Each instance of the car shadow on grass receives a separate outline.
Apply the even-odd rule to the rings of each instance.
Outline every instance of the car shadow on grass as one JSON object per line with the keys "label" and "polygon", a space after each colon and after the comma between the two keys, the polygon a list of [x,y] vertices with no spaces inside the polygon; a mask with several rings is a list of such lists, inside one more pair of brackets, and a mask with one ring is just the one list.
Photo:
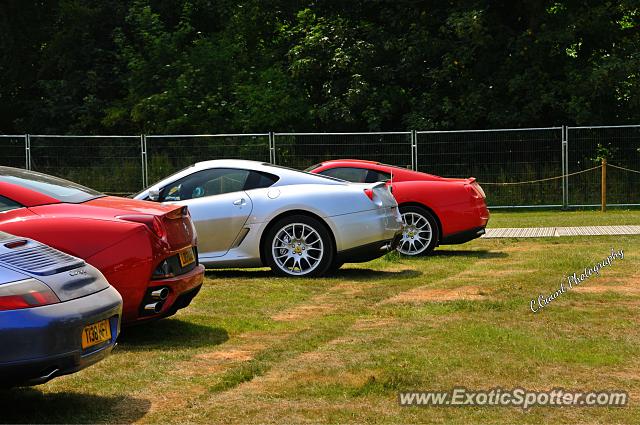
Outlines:
{"label": "car shadow on grass", "polygon": [[207,269],[205,272],[205,276],[212,279],[221,278],[238,278],[259,279],[272,278],[277,277],[270,269],[266,268],[261,268],[257,269]]}
{"label": "car shadow on grass", "polygon": [[149,410],[151,404],[149,400],[141,398],[125,396],[102,396],[91,394],[84,394],[72,392],[44,393],[36,387],[27,387],[23,388],[0,389],[0,423],[132,423],[143,417]]}
{"label": "car shadow on grass", "polygon": [[[350,268],[342,268],[326,276],[328,278],[340,278],[352,280],[372,280],[395,279],[404,279],[413,278],[421,275],[421,271],[413,270],[390,271],[359,268]],[[276,278],[277,276],[269,270],[259,269],[222,269],[218,270],[206,270],[206,277],[213,279],[233,279],[237,278],[248,279],[255,279]],[[309,280],[314,278],[305,278]]]}
{"label": "car shadow on grass", "polygon": [[229,336],[225,329],[192,323],[175,318],[171,319],[166,319],[130,327],[123,328],[118,340],[118,346],[117,350],[130,351],[156,349],[166,349],[170,347],[187,347],[192,348],[197,347],[212,346],[221,344],[228,340]]}
{"label": "car shadow on grass", "polygon": [[480,250],[436,250],[429,254],[430,257],[462,257],[484,259],[498,258],[502,258],[509,257],[507,253],[498,251]]}

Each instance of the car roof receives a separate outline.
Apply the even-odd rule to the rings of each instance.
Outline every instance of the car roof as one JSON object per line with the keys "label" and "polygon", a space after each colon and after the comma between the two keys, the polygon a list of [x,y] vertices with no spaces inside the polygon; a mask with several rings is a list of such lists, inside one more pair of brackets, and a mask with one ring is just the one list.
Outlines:
{"label": "car roof", "polygon": [[236,159],[203,160],[160,180],[136,195],[135,197],[145,194],[151,188],[163,186],[193,173],[212,168],[235,168],[262,172],[276,175],[280,178],[273,186],[304,184],[319,184],[342,185],[347,184],[347,182],[321,175],[313,174],[283,166],[271,164],[266,162]]}
{"label": "car roof", "polygon": [[378,161],[365,160],[359,159],[330,159],[332,160],[323,161],[322,164],[327,164],[331,163],[340,162],[338,163],[345,162],[358,163],[376,165],[387,165],[382,163]]}
{"label": "car roof", "polygon": [[195,168],[200,169],[206,169],[214,167],[229,168],[240,168],[252,170],[263,170],[265,165],[271,165],[261,161],[246,160],[238,159],[219,159],[217,160],[210,160],[198,162],[194,165]]}

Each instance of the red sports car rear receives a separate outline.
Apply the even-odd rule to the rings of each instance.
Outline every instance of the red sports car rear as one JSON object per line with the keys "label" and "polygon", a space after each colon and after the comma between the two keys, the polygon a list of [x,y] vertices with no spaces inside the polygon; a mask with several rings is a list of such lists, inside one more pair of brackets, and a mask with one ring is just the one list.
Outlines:
{"label": "red sports car rear", "polygon": [[36,240],[83,259],[99,269],[123,297],[123,325],[169,316],[187,306],[201,288],[205,268],[198,264],[196,233],[188,209],[182,207],[108,196],[65,180],[29,171],[0,166],[0,230]]}
{"label": "red sports car rear", "polygon": [[328,161],[309,167],[307,171],[354,182],[369,183],[380,181],[385,181],[392,187],[392,191],[399,205],[403,220],[403,235],[398,247],[401,253],[412,256],[426,254],[439,245],[463,243],[479,237],[484,234],[489,218],[489,211],[486,204],[484,191],[473,177],[464,179],[442,177],[401,168],[371,161],[345,159]]}

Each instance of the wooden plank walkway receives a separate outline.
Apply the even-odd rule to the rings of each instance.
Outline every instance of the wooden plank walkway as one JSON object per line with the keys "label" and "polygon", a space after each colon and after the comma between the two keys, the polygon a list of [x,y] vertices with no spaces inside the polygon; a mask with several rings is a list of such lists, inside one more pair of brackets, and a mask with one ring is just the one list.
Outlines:
{"label": "wooden plank walkway", "polygon": [[640,235],[640,225],[623,225],[619,226],[590,226],[568,227],[549,227],[527,228],[488,228],[483,238],[529,238],[550,237],[573,236],[590,236],[613,235]]}

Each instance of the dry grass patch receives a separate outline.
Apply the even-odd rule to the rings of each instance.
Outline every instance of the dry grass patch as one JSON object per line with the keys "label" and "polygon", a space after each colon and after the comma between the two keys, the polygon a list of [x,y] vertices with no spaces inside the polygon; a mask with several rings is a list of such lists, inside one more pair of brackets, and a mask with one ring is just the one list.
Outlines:
{"label": "dry grass patch", "polygon": [[350,298],[362,294],[367,285],[360,282],[350,281],[346,281],[333,286],[328,289],[326,293],[315,296],[310,299],[308,303],[297,305],[283,311],[274,314],[271,318],[276,321],[287,322],[315,319],[335,311],[348,303]]}
{"label": "dry grass patch", "polygon": [[276,321],[294,321],[313,318],[335,311],[336,307],[334,304],[324,303],[325,304],[317,303],[319,304],[302,305],[293,307],[293,308],[283,311],[273,316],[272,319]]}
{"label": "dry grass patch", "polygon": [[384,301],[383,304],[394,303],[411,303],[440,302],[466,300],[479,301],[488,299],[488,294],[484,290],[477,286],[462,286],[462,287],[442,289],[428,288],[423,287],[410,290],[397,295]]}
{"label": "dry grass patch", "polygon": [[353,325],[351,329],[357,331],[363,331],[383,329],[387,328],[391,328],[400,325],[400,320],[393,318],[364,318],[359,320]]}
{"label": "dry grass patch", "polygon": [[253,360],[258,353],[280,343],[293,334],[292,330],[282,330],[266,332],[261,331],[243,333],[239,335],[232,340],[218,347],[218,349],[213,351],[196,354],[189,360],[178,363],[172,373],[181,376],[203,376],[222,373],[230,369],[240,363]]}
{"label": "dry grass patch", "polygon": [[[640,295],[640,274],[635,274],[633,277],[625,278],[622,276],[608,276],[605,278],[599,276],[583,282],[578,286],[574,286],[572,289],[579,293],[602,294],[600,293],[612,292],[624,295]],[[600,272],[603,273],[609,270],[605,270]]]}

